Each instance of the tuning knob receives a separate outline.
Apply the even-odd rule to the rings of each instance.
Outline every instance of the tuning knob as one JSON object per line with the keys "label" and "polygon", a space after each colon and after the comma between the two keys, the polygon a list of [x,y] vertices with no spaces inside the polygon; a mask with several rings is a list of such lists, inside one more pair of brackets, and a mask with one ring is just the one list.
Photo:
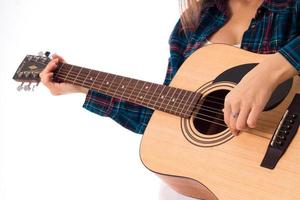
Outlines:
{"label": "tuning knob", "polygon": [[32,84],[30,82],[29,84],[24,86],[24,90],[26,91],[30,91],[31,89],[30,85]]}
{"label": "tuning knob", "polygon": [[48,52],[47,50],[45,53],[45,56],[49,58],[50,54],[49,50]]}
{"label": "tuning knob", "polygon": [[17,87],[17,91],[21,91],[23,88],[23,86],[24,82],[23,82]]}
{"label": "tuning knob", "polygon": [[23,76],[23,72],[18,72],[17,75],[18,73],[18,78],[21,78]]}
{"label": "tuning knob", "polygon": [[24,72],[25,78],[28,78],[30,74],[30,72],[28,71],[26,71]]}
{"label": "tuning knob", "polygon": [[32,88],[32,92],[34,92],[35,86],[36,88],[39,84],[39,82],[37,82],[36,85],[35,84]]}

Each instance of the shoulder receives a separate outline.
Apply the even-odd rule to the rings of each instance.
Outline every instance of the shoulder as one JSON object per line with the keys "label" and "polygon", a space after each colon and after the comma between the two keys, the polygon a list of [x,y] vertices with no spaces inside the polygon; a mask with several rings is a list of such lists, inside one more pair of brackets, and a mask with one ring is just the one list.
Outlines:
{"label": "shoulder", "polygon": [[174,27],[169,39],[169,43],[177,43],[186,44],[188,40],[188,33],[186,32],[185,31],[183,27],[180,18],[175,25],[175,27]]}

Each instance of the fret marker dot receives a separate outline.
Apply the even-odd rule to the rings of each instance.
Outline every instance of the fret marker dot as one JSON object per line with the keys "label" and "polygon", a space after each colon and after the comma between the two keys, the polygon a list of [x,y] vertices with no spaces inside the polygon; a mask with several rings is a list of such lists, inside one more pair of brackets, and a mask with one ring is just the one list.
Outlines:
{"label": "fret marker dot", "polygon": [[93,78],[91,76],[90,81],[93,81]]}
{"label": "fret marker dot", "polygon": [[109,82],[106,82],[106,85],[109,85]]}
{"label": "fret marker dot", "polygon": [[142,97],[144,96],[140,96],[140,99],[144,98]]}
{"label": "fret marker dot", "polygon": [[145,89],[148,89],[148,86],[146,86]]}
{"label": "fret marker dot", "polygon": [[121,88],[123,89],[125,86],[123,84]]}
{"label": "fret marker dot", "polygon": [[174,99],[173,97],[172,102],[175,102],[175,98]]}
{"label": "fret marker dot", "polygon": [[165,96],[161,96],[162,100],[164,97]]}

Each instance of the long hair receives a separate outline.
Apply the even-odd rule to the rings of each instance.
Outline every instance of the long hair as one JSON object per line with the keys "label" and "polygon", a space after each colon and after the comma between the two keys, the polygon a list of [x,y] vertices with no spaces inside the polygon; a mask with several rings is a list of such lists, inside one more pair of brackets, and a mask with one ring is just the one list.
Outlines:
{"label": "long hair", "polygon": [[191,31],[195,31],[199,24],[199,20],[200,16],[201,8],[205,0],[179,0],[179,5],[181,17],[180,18],[181,24],[184,31],[184,32]]}

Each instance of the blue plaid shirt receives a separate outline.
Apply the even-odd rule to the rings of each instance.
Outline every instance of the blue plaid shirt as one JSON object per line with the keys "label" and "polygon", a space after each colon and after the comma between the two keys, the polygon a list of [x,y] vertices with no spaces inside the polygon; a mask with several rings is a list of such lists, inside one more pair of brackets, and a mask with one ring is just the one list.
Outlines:
{"label": "blue plaid shirt", "polygon": [[[300,72],[300,9],[300,0],[265,0],[263,4],[258,9],[256,15],[252,20],[248,28],[245,32],[242,39],[241,48],[253,52],[263,54],[269,54],[279,52]],[[180,21],[177,23],[169,39],[170,49],[170,55],[166,78],[163,84],[168,85],[175,75],[182,63],[195,51],[203,45],[208,37],[220,29],[229,19],[228,14],[227,3],[218,3],[213,0],[211,0],[202,7],[199,26],[196,31],[185,34],[182,29]],[[128,102],[107,96],[98,92],[90,90],[87,95],[86,100],[83,107],[90,111],[102,116],[110,117],[111,118],[126,128],[136,133],[143,134],[149,120],[153,112],[151,109]]]}

